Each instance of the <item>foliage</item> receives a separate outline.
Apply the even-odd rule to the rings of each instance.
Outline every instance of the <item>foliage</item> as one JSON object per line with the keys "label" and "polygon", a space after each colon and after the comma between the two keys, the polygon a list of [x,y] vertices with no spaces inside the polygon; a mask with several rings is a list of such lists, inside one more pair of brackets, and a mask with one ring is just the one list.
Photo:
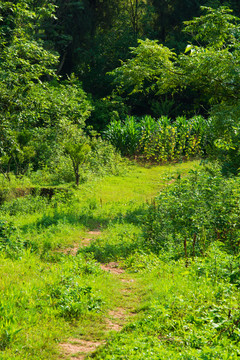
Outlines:
{"label": "foliage", "polygon": [[66,81],[59,83],[55,72],[58,61],[58,55],[47,48],[46,43],[40,39],[40,33],[43,37],[45,33],[43,26],[45,20],[54,16],[55,6],[51,3],[47,4],[39,2],[35,8],[33,3],[19,0],[14,5],[9,2],[1,3],[1,9],[3,13],[3,17],[0,23],[0,37],[1,55],[0,78],[1,129],[0,144],[0,171],[9,179],[11,170],[17,176],[23,175],[32,164],[36,170],[44,165],[60,151],[60,144],[56,142],[59,130],[60,121],[72,121],[82,127],[90,114],[92,107],[74,74]]}
{"label": "foliage", "polygon": [[104,98],[99,99],[101,100],[95,100],[93,104],[94,106],[90,119],[87,122],[87,124],[92,124],[97,131],[103,131],[109,123],[115,120],[123,120],[127,116],[129,108],[124,101],[124,99],[117,95],[113,94],[111,96]]}
{"label": "foliage", "polygon": [[[92,93],[97,99],[108,96],[112,90],[111,79],[105,74],[119,66],[119,59],[124,61],[130,57],[129,47],[137,46],[137,39],[157,39],[160,43],[177,52],[183,51],[189,38],[188,34],[182,32],[183,22],[200,15],[200,5],[211,6],[215,8],[227,2],[216,0],[187,0],[183,3],[179,0],[171,0],[171,6],[164,0],[115,0],[95,1],[88,0],[69,2],[59,0],[53,3],[57,6],[53,17],[43,20],[43,31],[41,35],[48,47],[58,52],[60,56],[57,72],[65,77],[73,72],[82,80],[86,91]],[[240,8],[237,0],[228,0],[227,5],[234,10],[234,14],[239,16]],[[146,111],[149,112],[149,103]]]}
{"label": "foliage", "polygon": [[198,155],[205,155],[210,152],[212,136],[210,131],[211,127],[211,120],[206,120],[200,116],[196,116],[188,120],[183,117],[179,117],[173,122],[168,117],[162,117],[156,121],[156,120],[149,116],[145,116],[141,120],[133,117],[128,117],[125,122],[117,121],[112,122],[104,133],[105,138],[109,140],[116,148],[120,150],[123,155],[142,155],[144,159],[156,162],[162,162],[178,160]]}
{"label": "foliage", "polygon": [[91,286],[83,286],[74,279],[70,277],[63,277],[57,284],[51,285],[50,289],[50,296],[54,307],[58,310],[58,314],[68,320],[75,319],[79,318],[80,316],[88,311],[100,311],[102,303],[102,299],[95,294]]}
{"label": "foliage", "polygon": [[[156,0],[108,0],[102,1],[26,0],[0,1],[0,190],[0,254],[1,258],[0,337],[1,359],[52,359],[60,356],[58,343],[77,336],[101,339],[109,312],[105,311],[132,301],[130,308],[139,314],[93,356],[97,359],[208,359],[235,360],[239,355],[239,297],[240,275],[239,267],[240,211],[239,177],[223,178],[219,171],[208,165],[206,171],[194,171],[185,179],[185,170],[193,165],[185,163],[170,167],[139,167],[135,164],[126,170],[115,146],[126,156],[139,156],[151,162],[163,162],[188,159],[193,156],[205,156],[212,153],[221,161],[223,174],[238,175],[240,166],[239,135],[239,19],[219,0],[174,1]],[[31,182],[59,184],[74,181],[79,188],[60,187],[47,199],[31,195]],[[132,274],[132,282],[126,273],[118,277],[103,271],[97,261],[120,261]],[[91,102],[96,106],[90,122],[99,131],[112,121],[105,133],[109,144],[84,126],[93,109]],[[178,112],[184,114],[210,114],[209,121],[197,115],[187,120],[185,116],[177,116],[175,121],[169,119]],[[127,117],[127,113],[143,115],[148,110],[160,119]],[[101,229],[101,235],[91,241],[89,237],[93,229]],[[166,187],[150,205],[142,202],[152,198],[162,187]],[[237,16],[240,8],[236,0],[229,0]],[[112,75],[118,84],[121,97],[113,90]],[[93,100],[89,98],[83,90],[92,92]],[[89,182],[80,184],[87,177]],[[179,33],[184,25],[184,34]],[[130,289],[138,291],[131,294]]]}
{"label": "foliage", "polygon": [[31,136],[31,132],[26,130],[19,131],[3,128],[2,139],[2,144],[0,162],[0,170],[3,175],[10,181],[10,172],[12,171],[15,176],[23,175],[27,172],[30,163],[35,156],[35,150],[33,144],[30,140]]}
{"label": "foliage", "polygon": [[146,245],[158,253],[164,251],[169,252],[169,256],[173,258],[185,257],[187,267],[190,258],[197,256],[205,255],[210,244],[219,241],[231,252],[238,253],[239,249],[239,236],[240,232],[239,215],[239,179],[231,179],[227,180],[211,170],[208,172],[200,172],[194,171],[188,179],[177,178],[174,185],[169,191],[161,193],[150,207],[145,222],[145,241]]}
{"label": "foliage", "polygon": [[154,84],[156,80],[160,82],[163,89],[168,89],[170,80],[175,70],[173,61],[175,60],[176,54],[166,47],[158,44],[158,41],[146,39],[147,40],[139,40],[139,47],[131,48],[132,58],[128,60],[112,72],[116,79],[115,81],[126,89],[129,93],[143,91],[141,90],[149,91],[154,88]]}
{"label": "foliage", "polygon": [[91,113],[92,107],[78,80],[73,76],[66,81],[58,82],[57,81],[53,82],[35,85],[28,93],[24,100],[24,106],[18,117],[19,127],[24,126],[31,128],[46,128],[48,127],[53,128],[58,126],[60,122],[67,119],[81,126],[83,126],[86,120]]}
{"label": "foliage", "polygon": [[[57,56],[44,48],[44,44],[37,37],[37,33],[40,29],[38,16],[43,17],[51,16],[54,10],[52,3],[45,7],[41,5],[36,9],[39,13],[33,11],[31,5],[23,1],[18,1],[15,5],[10,2],[1,2],[1,10],[3,13],[3,17],[1,20],[1,31],[0,36],[1,56],[0,79],[1,84],[0,101],[4,113],[13,116],[13,121],[17,121],[16,114],[24,101],[25,94],[36,84],[41,83],[43,76],[54,76],[54,67],[57,62]],[[8,41],[3,37],[8,34]]]}
{"label": "foliage", "polygon": [[[213,125],[218,138],[215,143],[216,147],[225,143],[225,162],[231,162],[233,168],[231,172],[238,173],[239,161],[234,161],[234,156],[238,157],[238,146],[232,145],[232,142],[237,143],[234,133],[238,130],[238,116],[235,116],[239,101],[239,41],[239,18],[232,15],[230,9],[224,6],[216,9],[208,7],[202,7],[204,15],[189,21],[185,21],[185,32],[191,34],[193,40],[187,46],[184,53],[181,53],[177,56],[166,47],[151,40],[140,40],[138,47],[132,49],[132,57],[112,72],[117,83],[128,93],[143,92],[147,95],[150,91],[156,95],[172,96],[176,98],[177,93],[182,96],[195,93],[194,98],[196,98],[194,105],[199,110],[202,105],[212,112]],[[237,149],[232,155],[231,149]],[[219,127],[220,121],[224,124]],[[224,127],[226,131],[220,131]],[[216,150],[216,157],[219,151]],[[228,110],[230,114],[226,115]]]}
{"label": "foliage", "polygon": [[239,174],[240,170],[240,155],[239,138],[240,134],[239,129],[239,100],[233,105],[223,105],[215,106],[212,111],[213,121],[214,128],[212,129],[215,134],[216,141],[215,142],[216,150],[218,159],[222,165],[222,171],[224,175],[230,176]]}
{"label": "foliage", "polygon": [[69,124],[61,123],[61,129],[63,133],[62,142],[63,149],[66,154],[70,157],[72,164],[75,176],[75,181],[77,186],[79,185],[80,177],[79,169],[81,164],[82,166],[87,160],[87,158],[91,150],[91,146],[89,144],[89,140],[83,133],[81,129],[77,125],[73,124]]}
{"label": "foliage", "polygon": [[[126,166],[124,165],[125,161],[112,145],[98,137],[99,138],[93,137],[92,139],[86,138],[91,148],[90,153],[89,151],[85,162],[79,166],[79,182],[87,182],[93,178],[112,174],[117,175],[126,172]],[[55,158],[50,158],[47,165],[36,171],[29,171],[29,177],[32,183],[39,186],[40,185],[44,186],[48,185],[53,186],[64,184],[73,184],[76,180],[71,157],[60,148],[56,155],[55,153]],[[65,137],[63,143],[68,144],[68,137]],[[79,129],[79,140],[82,135],[81,129]],[[72,139],[70,139],[71,144]]]}
{"label": "foliage", "polygon": [[49,164],[51,160],[56,158],[61,151],[61,145],[59,141],[60,131],[60,122],[71,122],[78,124],[79,128],[83,128],[85,123],[86,118],[90,115],[91,107],[90,103],[87,99],[85,94],[74,78],[64,83],[34,85],[24,99],[24,103],[18,111],[18,121],[15,127],[13,123],[10,125],[9,121],[3,124],[3,142],[1,162],[1,166],[2,172],[8,175],[13,169],[16,175],[23,174],[28,168],[29,164],[33,164],[35,170],[42,167],[44,165]]}
{"label": "foliage", "polygon": [[[210,104],[229,100],[235,98],[238,87],[238,73],[237,69],[239,64],[238,45],[239,28],[238,24],[239,20],[236,16],[230,15],[231,11],[225,7],[221,7],[217,9],[202,7],[207,14],[193,20],[185,22],[185,27],[184,31],[191,33],[193,39],[192,43],[187,46],[185,52],[177,56],[169,48],[165,47],[154,40],[140,40],[138,47],[132,48],[132,57],[111,73],[115,76],[117,83],[129,92],[134,92],[154,90],[158,94],[164,94],[169,92],[184,91],[190,87],[196,89],[202,97],[206,97]],[[196,40],[199,45],[194,45]]]}
{"label": "foliage", "polygon": [[96,138],[92,138],[91,143],[91,151],[89,155],[88,162],[88,168],[90,172],[98,176],[105,175],[111,175],[109,174],[117,175],[122,174],[126,172],[126,163],[125,161],[118,152],[115,147],[100,137]]}

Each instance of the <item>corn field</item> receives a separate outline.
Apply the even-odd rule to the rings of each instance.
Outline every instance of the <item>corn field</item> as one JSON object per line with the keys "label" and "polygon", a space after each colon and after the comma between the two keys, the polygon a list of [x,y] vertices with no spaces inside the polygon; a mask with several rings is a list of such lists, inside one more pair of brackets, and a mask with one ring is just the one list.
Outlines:
{"label": "corn field", "polygon": [[157,120],[148,115],[140,119],[133,116],[127,118],[124,122],[118,121],[114,121],[110,123],[103,135],[106,139],[120,151],[123,156],[139,156],[146,160],[159,163],[160,162],[178,161],[182,159],[189,159],[190,157],[205,156],[210,152],[213,141],[210,129],[211,127],[211,119],[206,120],[201,116],[195,116],[189,120],[184,117],[177,117],[174,122],[165,115]]}

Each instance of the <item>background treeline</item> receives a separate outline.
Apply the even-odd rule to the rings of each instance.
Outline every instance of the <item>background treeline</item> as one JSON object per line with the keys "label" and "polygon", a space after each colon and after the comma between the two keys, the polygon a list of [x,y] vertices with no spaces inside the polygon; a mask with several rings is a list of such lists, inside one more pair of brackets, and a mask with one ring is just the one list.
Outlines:
{"label": "background treeline", "polygon": [[[60,56],[57,73],[65,77],[73,73],[82,81],[84,90],[92,94],[95,101],[95,111],[92,115],[92,124],[99,123],[99,118],[111,105],[99,100],[112,95],[114,89],[113,78],[108,73],[120,65],[120,61],[124,61],[132,57],[130,48],[138,45],[138,39],[144,39],[157,40],[178,54],[184,51],[188,42],[192,40],[192,33],[183,32],[184,26],[183,22],[202,15],[201,6],[209,6],[215,8],[222,6],[227,6],[232,9],[234,15],[240,16],[240,3],[235,0],[228,1],[220,0],[203,0],[185,1],[175,0],[171,1],[159,0],[124,0],[118,1],[86,0],[70,1],[56,0],[52,3],[57,6],[55,13],[56,18],[46,19],[43,25],[45,34],[44,39],[48,46],[58,52]],[[189,88],[184,94],[176,94],[173,99],[170,92],[161,97],[152,92],[147,95],[133,93],[129,99],[128,94],[122,94],[125,104],[132,113],[139,115],[150,114],[154,116],[165,115],[176,116],[188,113],[193,114],[196,110],[206,114],[203,108],[199,109],[199,94]],[[208,109],[206,100],[203,105]],[[119,112],[119,105],[114,109]]]}
{"label": "background treeline", "polygon": [[45,33],[44,40],[52,48],[60,54],[60,60],[57,71],[64,76],[69,75],[73,72],[83,80],[84,89],[99,98],[110,94],[112,89],[111,79],[105,74],[118,66],[120,60],[125,60],[130,57],[129,47],[137,45],[137,40],[146,38],[159,40],[159,42],[178,52],[184,51],[186,44],[190,39],[189,35],[182,33],[183,22],[201,15],[200,6],[206,6],[217,7],[226,5],[233,9],[235,15],[240,16],[240,5],[237,1],[209,0],[182,1],[176,0],[171,1],[159,0],[123,0],[119,1],[85,0],[72,1],[56,0],[51,3],[57,6],[55,14],[56,18],[45,20],[43,26]]}

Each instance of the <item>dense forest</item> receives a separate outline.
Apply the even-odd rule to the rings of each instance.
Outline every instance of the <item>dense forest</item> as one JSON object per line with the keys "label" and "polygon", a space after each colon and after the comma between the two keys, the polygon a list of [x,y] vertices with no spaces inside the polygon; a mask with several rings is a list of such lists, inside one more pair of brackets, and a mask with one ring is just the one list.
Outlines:
{"label": "dense forest", "polygon": [[[79,166],[93,147],[89,142],[95,136],[95,147],[97,133],[107,131],[106,138],[114,142],[109,134],[113,129],[108,125],[126,120],[127,116],[134,116],[137,124],[140,118],[149,114],[155,120],[167,115],[171,124],[179,115],[187,119],[200,115],[212,123],[198,126],[210,129],[204,141],[202,153],[214,153],[227,163],[227,172],[236,173],[239,166],[238,130],[239,86],[239,24],[240,6],[237,1],[170,1],[160,0],[145,1],[139,0],[117,1],[16,1],[1,1],[0,43],[1,49],[0,82],[1,123],[0,162],[1,171],[7,178],[12,171],[18,176],[25,173],[30,168],[35,171],[46,166],[53,170],[62,165],[63,159],[71,158],[76,181],[79,182]],[[82,155],[77,156],[82,146]]]}
{"label": "dense forest", "polygon": [[240,356],[240,293],[240,185],[240,1],[234,0],[0,0],[0,360],[65,360],[73,359],[120,360],[237,360]]}

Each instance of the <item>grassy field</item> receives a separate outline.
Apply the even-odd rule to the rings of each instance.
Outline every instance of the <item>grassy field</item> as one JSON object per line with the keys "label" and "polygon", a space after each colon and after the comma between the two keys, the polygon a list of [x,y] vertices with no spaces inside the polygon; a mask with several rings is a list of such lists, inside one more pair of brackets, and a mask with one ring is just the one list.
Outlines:
{"label": "grassy field", "polygon": [[[0,308],[0,359],[84,359],[89,356],[98,359],[238,359],[239,355],[234,342],[227,341],[226,337],[237,337],[237,330],[226,323],[233,315],[236,323],[239,300],[239,294],[230,284],[226,284],[217,270],[213,272],[211,264],[216,263],[216,250],[212,249],[208,260],[203,260],[186,269],[183,261],[167,263],[157,256],[142,248],[142,221],[149,203],[163,189],[170,186],[178,176],[186,176],[188,171],[199,166],[198,161],[174,165],[147,167],[131,164],[124,175],[95,179],[66,194],[62,193],[56,194],[51,201],[32,196],[16,199],[3,205],[1,209],[1,246],[0,285],[1,289]],[[214,329],[220,324],[215,317],[223,320],[223,329],[217,336]]]}

